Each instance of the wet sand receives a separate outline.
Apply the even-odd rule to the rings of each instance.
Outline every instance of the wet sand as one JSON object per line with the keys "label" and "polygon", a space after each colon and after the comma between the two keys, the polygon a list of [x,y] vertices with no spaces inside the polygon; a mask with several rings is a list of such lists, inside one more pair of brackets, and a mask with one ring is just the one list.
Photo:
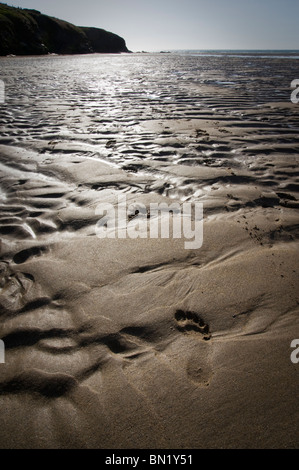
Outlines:
{"label": "wet sand", "polygon": [[[0,365],[0,448],[156,448],[191,449],[212,448],[293,448],[299,445],[297,392],[299,383],[298,365],[291,363],[291,342],[299,337],[298,274],[299,105],[290,103],[290,83],[298,74],[298,60],[285,58],[193,57],[168,54],[134,55],[126,56],[103,56],[0,59],[1,77],[6,83],[6,104],[0,106],[0,224],[1,249],[0,272],[0,337],[5,342],[6,362]],[[114,205],[121,194],[134,207],[154,203],[204,203],[204,236],[202,248],[186,251],[183,239],[99,239],[95,233],[97,205],[106,201]]]}

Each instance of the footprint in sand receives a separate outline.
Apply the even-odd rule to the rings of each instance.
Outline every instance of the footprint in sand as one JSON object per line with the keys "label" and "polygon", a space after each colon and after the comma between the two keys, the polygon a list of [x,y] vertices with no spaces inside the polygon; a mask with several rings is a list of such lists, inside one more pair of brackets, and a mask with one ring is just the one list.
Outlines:
{"label": "footprint in sand", "polygon": [[[210,383],[213,373],[209,358],[209,344],[197,343],[199,345],[193,349],[192,355],[189,359],[186,366],[187,377],[195,384],[199,386],[208,387]],[[186,334],[192,334],[197,336],[207,342],[211,339],[211,334],[209,329],[209,325],[205,323],[203,319],[195,312],[179,310],[175,312],[175,318],[178,330]]]}
{"label": "footprint in sand", "polygon": [[190,334],[191,333],[196,333],[200,334],[203,340],[208,341],[212,338],[209,329],[209,325],[205,323],[201,317],[197,313],[189,311],[177,310],[175,314],[175,318],[177,325],[178,330],[184,333]]}
{"label": "footprint in sand", "polygon": [[188,377],[191,381],[197,385],[204,387],[209,387],[213,374],[211,366],[207,358],[199,357],[193,357],[189,361],[187,365],[187,373]]}

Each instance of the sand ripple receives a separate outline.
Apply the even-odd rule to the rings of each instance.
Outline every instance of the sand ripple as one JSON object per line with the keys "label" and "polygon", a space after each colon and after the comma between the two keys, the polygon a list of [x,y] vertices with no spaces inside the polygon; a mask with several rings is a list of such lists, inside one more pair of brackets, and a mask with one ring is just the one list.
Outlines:
{"label": "sand ripple", "polygon": [[[298,72],[298,59],[278,59],[155,54],[151,55],[56,57],[1,59],[1,77],[7,84],[7,101],[0,109],[0,233],[1,241],[0,280],[0,335],[6,346],[6,365],[0,365],[1,447],[101,448],[266,447],[297,447],[297,369],[290,361],[290,342],[299,335],[298,312],[298,285],[299,129],[298,108],[290,102],[290,82]],[[151,202],[202,202],[204,206],[204,244],[200,250],[184,250],[183,240],[100,240],[95,236],[96,206],[101,202],[116,203],[118,195],[126,195],[129,203],[148,207]]]}

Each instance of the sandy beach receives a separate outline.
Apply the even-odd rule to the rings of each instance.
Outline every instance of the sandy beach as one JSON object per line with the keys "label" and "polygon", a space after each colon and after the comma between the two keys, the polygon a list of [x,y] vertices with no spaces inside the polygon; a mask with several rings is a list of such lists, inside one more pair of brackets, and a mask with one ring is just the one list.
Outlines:
{"label": "sandy beach", "polygon": [[[5,364],[0,364],[0,448],[149,449],[260,448],[295,448],[299,446],[298,403],[299,367],[291,361],[291,342],[299,336],[298,236],[299,232],[299,105],[290,101],[292,79],[299,78],[299,59],[290,57],[174,54],[146,54],[0,58],[0,77],[5,83],[5,103],[0,106],[0,337],[5,345]],[[121,195],[137,211],[154,203],[203,203],[203,243],[199,249],[186,249],[184,238],[97,238],[95,229],[99,219],[98,204],[109,203],[115,207]]]}

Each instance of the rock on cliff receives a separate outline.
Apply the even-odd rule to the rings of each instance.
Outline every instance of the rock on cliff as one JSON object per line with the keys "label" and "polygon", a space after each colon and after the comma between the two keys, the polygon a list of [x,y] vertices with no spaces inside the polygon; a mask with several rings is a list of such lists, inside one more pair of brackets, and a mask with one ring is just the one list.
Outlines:
{"label": "rock on cliff", "polygon": [[62,20],[42,14],[39,11],[10,7],[4,4],[0,3],[0,56],[11,54],[20,55],[31,55],[52,53],[63,54],[80,54],[96,52],[103,53],[112,53],[129,52],[124,39],[112,33],[101,29],[85,27],[78,27]]}

